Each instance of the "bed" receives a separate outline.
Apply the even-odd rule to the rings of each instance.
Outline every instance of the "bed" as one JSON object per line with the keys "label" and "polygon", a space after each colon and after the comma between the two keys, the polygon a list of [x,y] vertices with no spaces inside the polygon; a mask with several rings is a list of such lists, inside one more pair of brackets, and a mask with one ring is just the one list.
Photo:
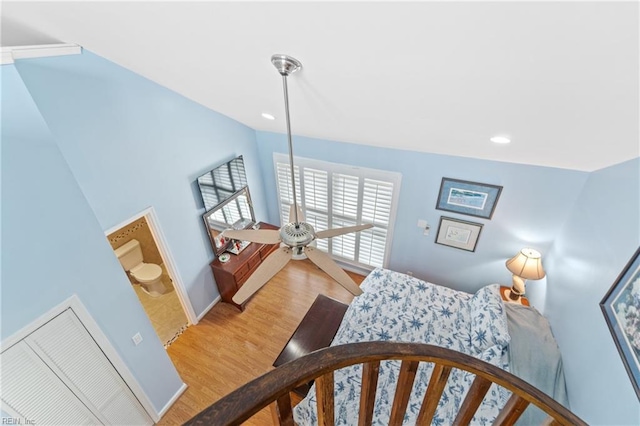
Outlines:
{"label": "bed", "polygon": [[[331,346],[370,341],[389,341],[431,344],[465,353],[518,375],[551,396],[563,405],[568,406],[560,355],[548,323],[535,309],[502,303],[497,284],[486,286],[471,294],[426,282],[407,275],[379,268],[371,272],[361,286],[364,293],[353,300],[346,313]],[[335,371],[335,416],[337,425],[357,424],[362,365],[354,365]],[[450,375],[431,424],[442,425],[451,424],[475,376],[462,370],[454,370]],[[401,363],[395,361],[381,362],[374,411],[375,424],[387,425]],[[510,396],[508,391],[493,384],[471,422],[480,425],[491,424]],[[414,425],[433,368],[433,364],[421,363],[417,373],[403,424]],[[312,388],[306,398],[294,408],[294,418],[298,425],[316,425],[317,421],[315,389]],[[539,424],[545,417],[536,407],[530,407],[520,419],[518,424]]]}

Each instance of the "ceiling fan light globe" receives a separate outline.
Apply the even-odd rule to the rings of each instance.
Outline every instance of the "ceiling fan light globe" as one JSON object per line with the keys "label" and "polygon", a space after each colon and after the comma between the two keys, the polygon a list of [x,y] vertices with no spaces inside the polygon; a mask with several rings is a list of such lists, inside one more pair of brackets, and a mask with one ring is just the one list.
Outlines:
{"label": "ceiling fan light globe", "polygon": [[316,237],[315,231],[311,225],[305,222],[300,222],[296,223],[289,223],[283,226],[280,231],[280,238],[282,242],[291,247],[296,247],[305,246],[312,242]]}

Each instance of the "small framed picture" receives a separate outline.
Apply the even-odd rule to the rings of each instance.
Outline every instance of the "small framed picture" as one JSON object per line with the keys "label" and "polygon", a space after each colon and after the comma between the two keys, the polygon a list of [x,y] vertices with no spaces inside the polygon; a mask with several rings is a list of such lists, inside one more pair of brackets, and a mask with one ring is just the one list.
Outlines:
{"label": "small framed picture", "polygon": [[601,308],[612,336],[626,369],[637,396],[640,401],[640,247],[630,260],[600,303]]}
{"label": "small framed picture", "polygon": [[437,202],[436,209],[489,219],[491,219],[502,190],[502,186],[493,185],[467,181],[443,177],[442,180]]}
{"label": "small framed picture", "polygon": [[477,244],[483,224],[459,220],[453,218],[441,216],[439,226],[435,243],[473,252],[476,248]]}

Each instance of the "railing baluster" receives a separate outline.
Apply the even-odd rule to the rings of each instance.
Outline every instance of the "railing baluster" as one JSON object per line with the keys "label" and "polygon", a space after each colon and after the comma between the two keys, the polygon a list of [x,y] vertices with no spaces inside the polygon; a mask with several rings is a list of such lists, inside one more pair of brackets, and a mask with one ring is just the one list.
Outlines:
{"label": "railing baluster", "polygon": [[318,377],[315,382],[316,386],[317,411],[318,423],[321,426],[334,426],[334,378],[333,371],[330,372]]}
{"label": "railing baluster", "polygon": [[494,426],[509,426],[514,424],[522,414],[529,404],[529,402],[522,398],[514,394],[512,395],[505,405],[499,413],[494,422]]}
{"label": "railing baluster", "polygon": [[275,404],[275,408],[278,422],[279,425],[284,426],[294,426],[291,400],[289,391],[282,396],[276,400]]}
{"label": "railing baluster", "polygon": [[403,420],[411,393],[415,377],[419,363],[418,361],[402,361],[392,408],[389,422],[389,426],[402,425]]}
{"label": "railing baluster", "polygon": [[482,401],[492,382],[480,376],[476,376],[467,394],[453,423],[454,426],[467,425],[469,424]]}
{"label": "railing baluster", "polygon": [[435,364],[423,401],[422,406],[417,419],[417,425],[430,425],[434,415],[451,371],[451,367]]}
{"label": "railing baluster", "polygon": [[373,419],[373,411],[374,407],[379,371],[380,361],[374,361],[372,362],[364,363],[363,366],[360,404],[358,426],[371,426]]}

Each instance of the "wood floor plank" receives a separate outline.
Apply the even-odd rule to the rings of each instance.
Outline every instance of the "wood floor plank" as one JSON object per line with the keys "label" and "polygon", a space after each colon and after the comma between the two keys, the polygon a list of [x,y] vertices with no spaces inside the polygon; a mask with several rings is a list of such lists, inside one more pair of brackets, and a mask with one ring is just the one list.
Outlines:
{"label": "wood floor plank", "polygon": [[[167,350],[182,379],[189,387],[161,419],[158,425],[175,425],[183,423],[208,406],[238,387],[271,370],[272,364],[318,295],[323,294],[348,304],[354,296],[307,260],[291,262],[257,293],[247,304],[244,313],[230,305],[220,302],[196,325],[188,328]],[[259,426],[271,424],[272,414],[268,406],[245,424]],[[359,285],[365,277],[349,273]]]}

